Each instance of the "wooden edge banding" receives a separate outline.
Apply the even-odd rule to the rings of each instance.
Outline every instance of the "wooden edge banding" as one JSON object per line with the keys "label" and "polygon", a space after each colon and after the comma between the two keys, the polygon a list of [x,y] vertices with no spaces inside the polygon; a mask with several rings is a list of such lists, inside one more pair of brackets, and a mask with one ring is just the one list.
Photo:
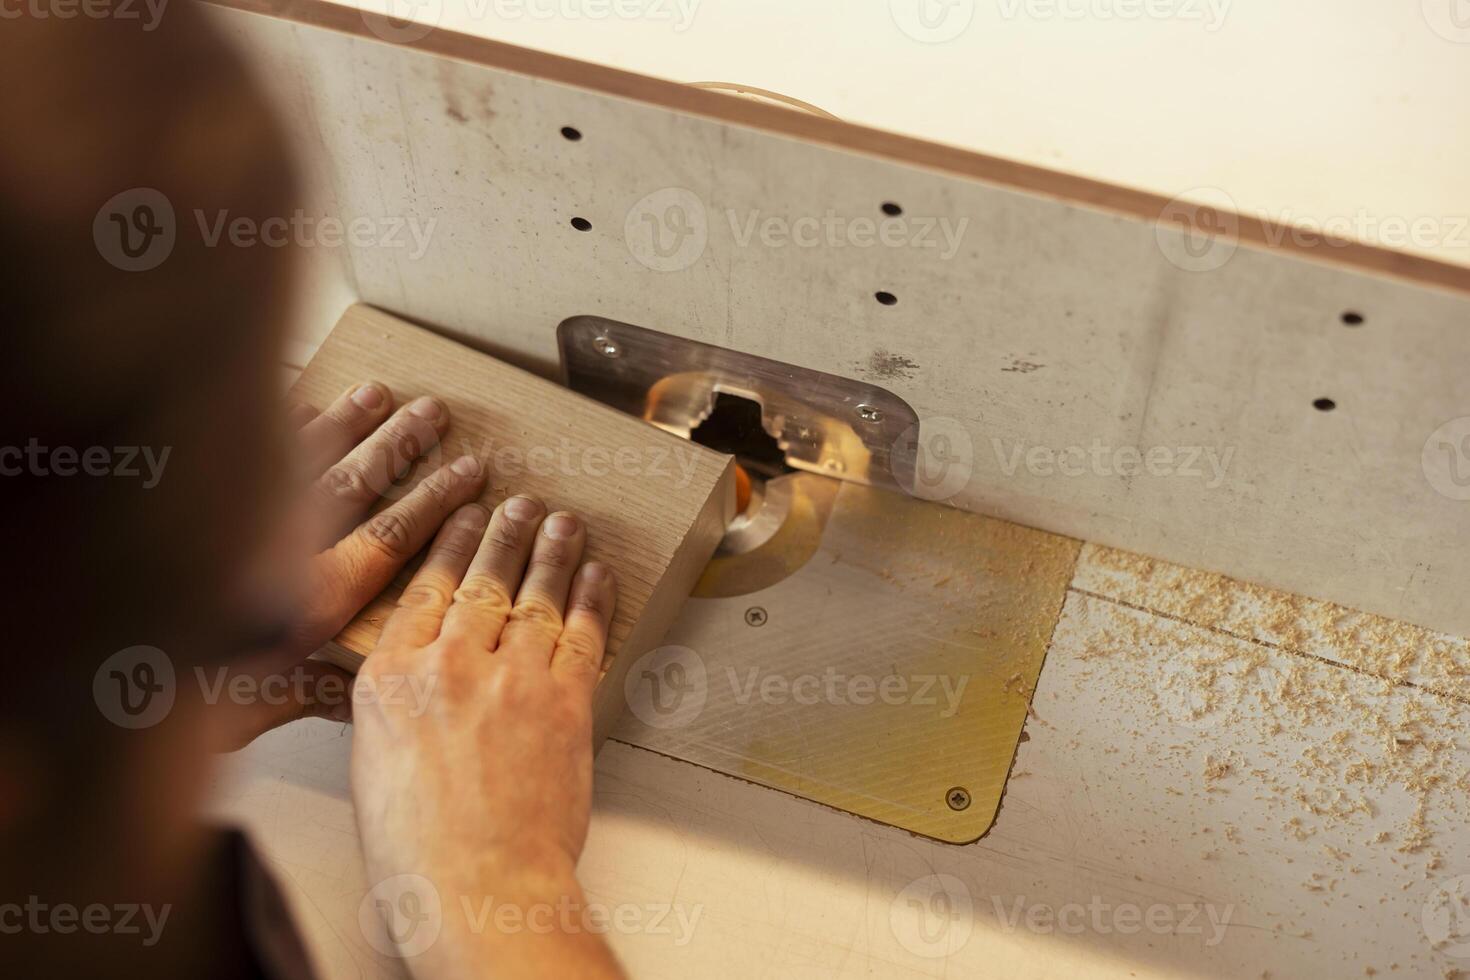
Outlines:
{"label": "wooden edge banding", "polygon": [[[201,0],[207,5],[262,15],[506,71],[900,163],[972,179],[1097,210],[1156,223],[1168,208],[1172,215],[1189,215],[1197,206],[1152,193],[826,117],[793,112],[786,108],[443,29],[423,27],[429,33],[409,43],[385,40],[403,32],[406,22],[324,0]],[[1225,217],[1235,239],[1245,245],[1470,295],[1470,267],[1356,241],[1225,211],[1206,204],[1197,209]]]}

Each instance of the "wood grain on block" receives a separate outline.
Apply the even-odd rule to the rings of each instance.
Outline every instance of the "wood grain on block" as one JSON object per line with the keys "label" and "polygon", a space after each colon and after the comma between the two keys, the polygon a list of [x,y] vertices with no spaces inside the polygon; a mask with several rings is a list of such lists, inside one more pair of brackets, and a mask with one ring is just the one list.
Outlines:
{"label": "wood grain on block", "polygon": [[[734,511],[733,459],[676,437],[524,371],[370,307],[359,305],[349,308],[293,386],[292,397],[320,409],[354,382],[376,380],[389,386],[399,404],[429,393],[448,404],[452,421],[439,446],[399,485],[405,490],[439,465],[466,453],[476,455],[490,472],[483,502],[489,507],[518,492],[540,498],[550,511],[570,509],[589,524],[587,558],[603,560],[615,570],[620,591],[610,637],[606,672],[595,699],[595,741],[600,745],[624,704],[622,675],[637,656],[658,643],[716,547]],[[412,571],[410,567],[348,625],[323,655],[353,671],[371,650]]]}

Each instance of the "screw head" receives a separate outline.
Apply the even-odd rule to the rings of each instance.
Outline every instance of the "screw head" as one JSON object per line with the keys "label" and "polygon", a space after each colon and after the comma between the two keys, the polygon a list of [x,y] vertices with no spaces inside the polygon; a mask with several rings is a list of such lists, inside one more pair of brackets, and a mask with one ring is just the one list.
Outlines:
{"label": "screw head", "polygon": [[871,423],[880,423],[883,419],[883,414],[881,410],[865,403],[857,405],[857,413],[862,420]]}
{"label": "screw head", "polygon": [[768,614],[764,608],[757,606],[746,610],[744,618],[746,623],[753,627],[759,627],[764,625],[768,620]]}
{"label": "screw head", "polygon": [[962,811],[968,808],[971,802],[971,798],[969,793],[964,787],[953,787],[946,794],[946,802],[952,810],[958,811]]}
{"label": "screw head", "polygon": [[621,356],[621,349],[617,343],[609,337],[603,335],[599,335],[593,339],[593,346],[599,353],[606,357],[615,358]]}

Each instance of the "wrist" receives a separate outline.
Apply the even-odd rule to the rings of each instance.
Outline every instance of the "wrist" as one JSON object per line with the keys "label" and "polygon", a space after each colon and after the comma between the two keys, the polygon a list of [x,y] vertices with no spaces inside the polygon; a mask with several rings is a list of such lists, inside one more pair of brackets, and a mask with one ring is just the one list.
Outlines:
{"label": "wrist", "polygon": [[499,855],[464,865],[476,872],[455,875],[453,884],[442,890],[442,927],[435,943],[411,963],[416,977],[537,977],[564,973],[592,977],[615,977],[621,975],[603,937],[608,929],[604,908],[590,905],[574,874],[571,859],[541,856],[507,866],[507,857]]}
{"label": "wrist", "polygon": [[554,900],[570,893],[581,894],[575,875],[576,859],[564,849],[548,843],[522,841],[482,849],[469,860],[463,855],[443,855],[444,859],[435,862],[436,866],[448,870],[450,880],[445,882],[449,889],[465,895],[478,896],[493,894],[530,900]]}

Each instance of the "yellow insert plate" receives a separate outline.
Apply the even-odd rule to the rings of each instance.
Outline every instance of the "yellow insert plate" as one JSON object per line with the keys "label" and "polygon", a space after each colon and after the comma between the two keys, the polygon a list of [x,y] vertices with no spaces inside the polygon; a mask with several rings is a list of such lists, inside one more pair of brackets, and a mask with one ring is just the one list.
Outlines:
{"label": "yellow insert plate", "polygon": [[626,686],[630,706],[614,738],[944,841],[965,844],[981,837],[994,821],[1046,650],[1078,556],[1080,542],[882,490],[808,474],[793,474],[792,516],[772,540],[748,554],[715,559],[664,643],[631,667]]}

